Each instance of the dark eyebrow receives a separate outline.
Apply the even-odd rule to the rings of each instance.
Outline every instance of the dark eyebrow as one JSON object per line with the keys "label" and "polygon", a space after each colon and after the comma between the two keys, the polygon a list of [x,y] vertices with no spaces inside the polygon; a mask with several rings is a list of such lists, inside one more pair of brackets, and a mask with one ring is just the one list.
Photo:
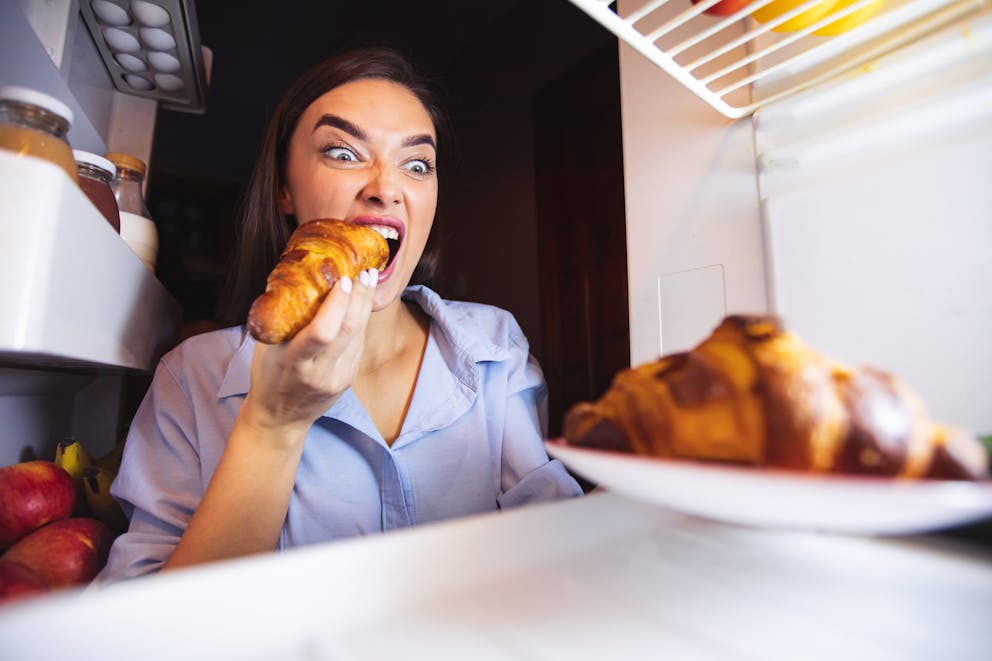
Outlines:
{"label": "dark eyebrow", "polygon": [[[322,126],[331,126],[339,129],[363,141],[368,139],[367,134],[357,125],[339,116],[332,114],[325,114],[315,124],[313,131],[315,131]],[[419,134],[404,139],[402,143],[404,147],[410,147],[425,144],[430,146],[437,152],[436,142],[430,134]]]}
{"label": "dark eyebrow", "polygon": [[403,142],[403,147],[409,147],[424,144],[431,146],[436,153],[437,147],[434,138],[428,134],[421,134],[406,138]]}
{"label": "dark eyebrow", "polygon": [[335,127],[346,132],[355,137],[363,141],[367,140],[367,134],[355,124],[339,116],[331,114],[324,114],[316,123],[313,130],[314,132],[320,127],[325,125]]}

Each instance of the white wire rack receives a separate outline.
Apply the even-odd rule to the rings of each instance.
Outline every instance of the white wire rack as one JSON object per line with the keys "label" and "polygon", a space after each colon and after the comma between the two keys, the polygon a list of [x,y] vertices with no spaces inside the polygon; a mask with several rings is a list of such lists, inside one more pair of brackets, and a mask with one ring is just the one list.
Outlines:
{"label": "white wire rack", "polygon": [[[648,0],[624,17],[614,11],[611,0],[569,0],[729,119],[751,115],[756,109],[859,67],[867,67],[874,59],[988,7],[989,0],[750,0],[735,0],[740,8],[723,17],[706,13],[724,0]],[[857,25],[839,33],[825,36],[823,32],[838,32],[836,22],[847,17]],[[751,15],[764,9],[778,16],[759,22]],[[865,14],[871,15],[863,21],[853,20]],[[781,13],[782,4],[793,7]],[[784,30],[803,23],[800,29]]]}

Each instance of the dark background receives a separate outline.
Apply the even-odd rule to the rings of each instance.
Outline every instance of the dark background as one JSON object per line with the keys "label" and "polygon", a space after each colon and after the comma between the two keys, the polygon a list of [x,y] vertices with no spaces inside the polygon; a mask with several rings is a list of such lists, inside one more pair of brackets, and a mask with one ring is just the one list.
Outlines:
{"label": "dark background", "polygon": [[399,49],[434,80],[452,120],[455,144],[441,145],[438,162],[440,182],[439,215],[444,260],[437,288],[445,297],[489,303],[510,310],[518,319],[546,373],[552,394],[551,429],[556,434],[562,410],[573,400],[597,396],[614,372],[629,361],[619,86],[616,38],[567,0],[490,0],[486,2],[385,0],[236,2],[196,1],[200,40],[214,53],[206,112],[200,115],[162,109],[158,115],[148,185],[149,205],[160,234],[158,276],[184,307],[183,336],[211,327],[232,241],[232,228],[269,116],[290,82],[303,70],[330,55],[362,45],[387,45]]}

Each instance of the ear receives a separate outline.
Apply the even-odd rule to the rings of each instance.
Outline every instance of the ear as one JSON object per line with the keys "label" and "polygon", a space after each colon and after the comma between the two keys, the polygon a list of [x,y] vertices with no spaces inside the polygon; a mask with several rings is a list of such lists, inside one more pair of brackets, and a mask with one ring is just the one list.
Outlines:
{"label": "ear", "polygon": [[279,207],[283,214],[290,215],[295,215],[295,206],[293,202],[292,196],[287,186],[283,185],[281,189],[279,199]]}

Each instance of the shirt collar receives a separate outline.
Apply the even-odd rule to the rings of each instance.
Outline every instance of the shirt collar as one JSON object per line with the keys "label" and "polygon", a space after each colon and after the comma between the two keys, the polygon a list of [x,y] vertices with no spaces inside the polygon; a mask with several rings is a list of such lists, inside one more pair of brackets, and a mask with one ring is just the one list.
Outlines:
{"label": "shirt collar", "polygon": [[453,305],[443,299],[434,291],[423,285],[416,285],[407,288],[402,295],[404,300],[411,300],[417,303],[435,322],[452,346],[475,362],[494,361],[505,360],[511,356],[510,347],[496,342],[492,329],[480,326],[476,317],[470,314],[471,307],[460,305]]}

